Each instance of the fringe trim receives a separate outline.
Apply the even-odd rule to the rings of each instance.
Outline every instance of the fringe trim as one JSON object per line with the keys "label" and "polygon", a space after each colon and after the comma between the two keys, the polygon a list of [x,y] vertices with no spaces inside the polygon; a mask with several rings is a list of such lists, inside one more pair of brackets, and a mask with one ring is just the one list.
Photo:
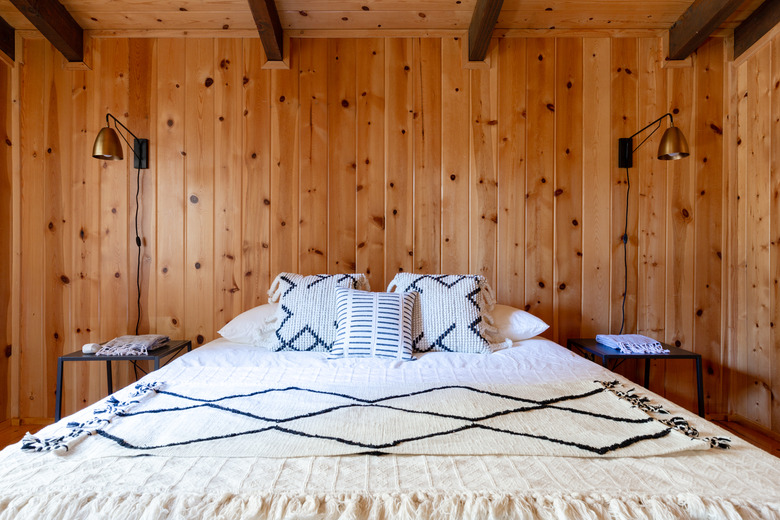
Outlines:
{"label": "fringe trim", "polygon": [[91,518],[107,518],[153,520],[166,518],[207,519],[219,518],[242,519],[374,520],[391,518],[405,520],[445,520],[499,518],[506,520],[574,520],[579,519],[602,520],[631,520],[639,518],[754,520],[780,519],[780,503],[758,503],[736,498],[702,497],[687,493],[666,496],[629,494],[617,497],[607,494],[540,494],[516,495],[505,493],[440,493],[328,494],[306,495],[274,494],[262,496],[257,494],[179,494],[152,492],[99,493],[94,491],[71,492],[65,491],[12,496],[8,494],[0,495],[0,520],[52,518],[63,520]]}
{"label": "fringe trim", "polygon": [[645,412],[654,419],[672,429],[680,431],[690,438],[706,442],[710,445],[710,448],[729,449],[732,441],[730,438],[717,436],[700,438],[698,430],[682,417],[676,416],[669,418],[660,418],[655,416],[660,415],[672,415],[662,406],[654,403],[646,396],[637,395],[634,387],[624,391],[617,388],[623,386],[618,380],[608,381],[601,381],[597,380],[596,382],[600,384],[607,390],[611,392],[619,398],[628,402],[634,406]]}
{"label": "fringe trim", "polygon": [[82,439],[95,434],[100,430],[106,427],[115,417],[141,401],[146,396],[153,392],[157,392],[164,383],[160,382],[152,382],[150,383],[136,383],[128,401],[120,401],[113,395],[109,396],[104,407],[94,410],[92,418],[82,423],[74,422],[68,422],[67,427],[71,431],[63,436],[44,438],[40,438],[27,432],[22,441],[21,450],[25,452],[46,452],[53,451],[59,454],[64,454],[77,442]]}
{"label": "fringe trim", "polygon": [[283,273],[279,273],[273,281],[268,291],[268,303],[278,303],[280,300],[283,291],[282,290],[280,285],[281,283],[281,278]]}
{"label": "fringe trim", "polygon": [[494,351],[509,347],[511,347],[511,340],[507,343],[507,338],[502,337],[499,333],[498,329],[494,324],[494,318],[492,314],[496,303],[495,293],[490,285],[486,281],[481,288],[483,293],[484,307],[481,311],[482,319],[480,326],[482,336],[488,341],[490,348]]}

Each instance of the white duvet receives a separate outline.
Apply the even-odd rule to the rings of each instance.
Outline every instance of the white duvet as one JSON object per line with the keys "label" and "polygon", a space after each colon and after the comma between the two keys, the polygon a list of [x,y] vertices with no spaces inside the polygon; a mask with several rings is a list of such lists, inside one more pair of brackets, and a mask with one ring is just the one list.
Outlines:
{"label": "white duvet", "polygon": [[[730,450],[689,451],[666,456],[608,459],[543,456],[486,456],[374,455],[284,458],[148,457],[60,457],[51,453],[22,453],[18,444],[0,451],[0,518],[408,518],[780,518],[780,460],[735,438]],[[536,339],[518,343],[516,347],[485,356],[431,352],[410,363],[368,359],[328,361],[323,354],[275,353],[218,340],[145,377],[143,381],[172,380],[185,375],[208,381],[217,373],[275,383],[291,384],[317,380],[369,385],[376,380],[444,384],[465,379],[499,383],[523,381],[528,384],[613,379],[617,376],[549,341]],[[649,393],[651,397],[690,421],[705,436],[729,436],[721,429]],[[101,402],[39,432],[39,436],[57,435],[67,421],[84,421]],[[273,381],[284,373],[285,381]]]}

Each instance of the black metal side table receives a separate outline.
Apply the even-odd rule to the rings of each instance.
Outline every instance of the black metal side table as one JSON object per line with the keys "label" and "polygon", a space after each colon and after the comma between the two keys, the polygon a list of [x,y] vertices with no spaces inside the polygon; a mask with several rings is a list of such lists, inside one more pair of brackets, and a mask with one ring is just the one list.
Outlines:
{"label": "black metal side table", "polygon": [[190,340],[170,340],[160,347],[150,351],[147,355],[111,356],[90,354],[86,354],[81,351],[78,351],[58,357],[56,392],[55,421],[59,421],[61,417],[62,401],[62,378],[64,361],[70,362],[81,361],[85,362],[94,361],[106,361],[108,391],[109,395],[113,393],[113,386],[111,364],[112,361],[142,361],[149,360],[154,362],[154,370],[159,370],[161,360],[172,354],[172,357],[167,361],[169,362],[181,353],[185,347],[189,353],[192,349],[192,345]]}
{"label": "black metal side table", "polygon": [[599,343],[593,338],[582,338],[578,339],[569,339],[566,346],[570,351],[574,346],[587,358],[594,362],[597,356],[605,368],[609,368],[609,361],[615,359],[616,363],[613,368],[624,359],[644,359],[644,387],[649,388],[650,360],[655,359],[673,360],[686,359],[691,359],[695,361],[697,384],[697,391],[698,415],[704,417],[703,381],[702,376],[702,360],[701,355],[678,347],[662,344],[665,349],[670,350],[669,354],[625,354]]}

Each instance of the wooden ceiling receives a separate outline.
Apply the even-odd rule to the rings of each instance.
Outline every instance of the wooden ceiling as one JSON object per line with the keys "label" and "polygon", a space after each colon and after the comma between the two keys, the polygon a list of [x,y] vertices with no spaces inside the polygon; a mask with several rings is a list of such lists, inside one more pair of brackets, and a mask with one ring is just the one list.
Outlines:
{"label": "wooden ceiling", "polygon": [[[329,31],[345,31],[353,34],[357,31],[415,31],[432,34],[445,31],[467,31],[477,0],[277,0],[276,4],[283,29],[292,35]],[[694,1],[690,0],[505,0],[495,27],[500,30],[541,30],[545,32],[568,32],[584,30],[634,31],[661,31],[669,29]],[[180,31],[255,31],[255,25],[247,0],[175,0],[164,2],[153,0],[60,0],[84,30],[133,32],[169,30]],[[34,30],[33,26],[13,5],[10,0],[0,0],[0,16],[17,30]],[[760,4],[762,0],[748,0],[722,25],[723,29],[733,29]]]}

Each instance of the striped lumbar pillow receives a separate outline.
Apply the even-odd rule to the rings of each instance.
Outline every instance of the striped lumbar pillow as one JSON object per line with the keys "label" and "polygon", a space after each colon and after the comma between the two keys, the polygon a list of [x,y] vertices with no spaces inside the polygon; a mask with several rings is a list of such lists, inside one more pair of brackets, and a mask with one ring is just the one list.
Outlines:
{"label": "striped lumbar pillow", "polygon": [[374,293],[337,287],[335,291],[336,295],[337,331],[336,340],[328,359],[336,359],[348,357],[377,357],[404,360],[413,360],[411,331],[412,327],[412,315],[417,293]]}

